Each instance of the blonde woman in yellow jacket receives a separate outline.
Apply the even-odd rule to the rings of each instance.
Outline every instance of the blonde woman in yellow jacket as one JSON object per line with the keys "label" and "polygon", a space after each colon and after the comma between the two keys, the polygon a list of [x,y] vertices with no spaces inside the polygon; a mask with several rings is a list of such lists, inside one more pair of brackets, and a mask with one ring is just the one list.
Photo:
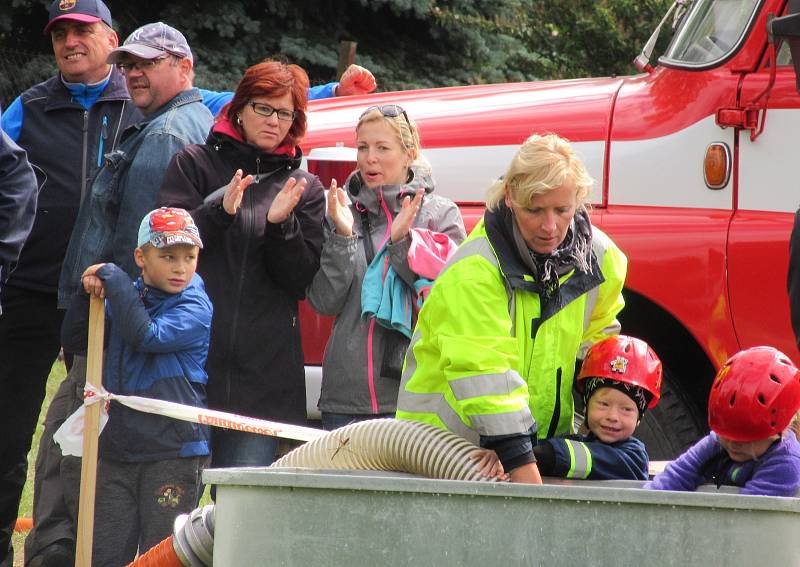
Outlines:
{"label": "blonde woman in yellow jacket", "polygon": [[591,345],[621,330],[616,317],[624,305],[622,294],[628,260],[610,238],[590,224],[586,203],[593,181],[567,141],[555,135],[533,135],[524,142],[503,178],[496,182],[487,193],[487,212],[440,275],[422,309],[405,361],[398,402],[397,418],[428,423],[445,428],[494,453],[514,482],[541,482],[532,449],[536,439],[571,433],[573,417],[572,386],[577,367]]}

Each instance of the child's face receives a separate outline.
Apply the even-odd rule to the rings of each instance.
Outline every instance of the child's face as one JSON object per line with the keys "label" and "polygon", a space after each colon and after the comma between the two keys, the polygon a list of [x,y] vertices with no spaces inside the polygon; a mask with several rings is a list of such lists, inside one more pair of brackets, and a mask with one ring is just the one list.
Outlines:
{"label": "child's face", "polygon": [[135,259],[137,264],[142,270],[142,274],[145,284],[169,293],[179,293],[189,284],[196,270],[197,266],[199,247],[186,244],[177,244],[161,248],[156,248],[148,245],[141,248],[137,248],[135,252]]}
{"label": "child's face", "polygon": [[639,420],[638,410],[636,405],[630,397],[614,388],[602,387],[590,397],[587,410],[587,425],[590,431],[604,443],[613,443],[625,440],[632,436]]}
{"label": "child's face", "polygon": [[738,442],[718,435],[721,446],[722,446],[734,462],[744,462],[756,459],[762,456],[779,437],[773,436],[762,440],[750,442]]}

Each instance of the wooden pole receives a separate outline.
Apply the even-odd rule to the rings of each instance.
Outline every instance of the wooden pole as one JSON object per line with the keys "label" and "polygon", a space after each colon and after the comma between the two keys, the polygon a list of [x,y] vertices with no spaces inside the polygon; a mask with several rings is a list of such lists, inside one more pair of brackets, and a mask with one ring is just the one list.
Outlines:
{"label": "wooden pole", "polygon": [[337,77],[341,77],[344,72],[350,65],[355,63],[355,59],[357,42],[348,41],[340,41],[338,62],[337,67]]}
{"label": "wooden pole", "polygon": [[[85,413],[79,506],[76,553],[76,567],[91,567],[93,538],[94,517],[100,412],[103,401],[86,407]],[[98,388],[102,388],[102,375],[104,332],[104,299],[92,296],[90,302],[86,382]]]}

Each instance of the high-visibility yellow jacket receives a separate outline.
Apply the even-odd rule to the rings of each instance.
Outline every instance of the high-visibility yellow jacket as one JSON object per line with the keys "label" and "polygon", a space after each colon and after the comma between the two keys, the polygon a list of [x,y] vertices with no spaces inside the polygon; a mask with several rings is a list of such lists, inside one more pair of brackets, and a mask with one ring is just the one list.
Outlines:
{"label": "high-visibility yellow jacket", "polygon": [[559,301],[547,302],[543,313],[539,295],[525,286],[534,279],[515,253],[515,244],[491,223],[487,233],[488,212],[440,274],[422,308],[406,358],[399,394],[397,418],[433,424],[451,431],[477,444],[480,437],[524,434],[536,422],[540,439],[572,432],[573,412],[572,388],[577,359],[582,359],[591,345],[620,331],[616,316],[625,304],[621,294],[628,260],[608,236],[593,226],[591,274],[574,270],[560,277]]}

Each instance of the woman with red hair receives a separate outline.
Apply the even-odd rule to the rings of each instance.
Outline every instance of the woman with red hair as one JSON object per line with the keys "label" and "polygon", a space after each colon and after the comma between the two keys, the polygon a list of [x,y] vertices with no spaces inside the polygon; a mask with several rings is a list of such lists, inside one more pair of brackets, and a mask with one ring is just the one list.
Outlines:
{"label": "woman with red hair", "polygon": [[[206,368],[209,376],[208,393],[210,408],[289,423],[305,423],[305,392],[303,358],[298,321],[298,303],[317,270],[323,240],[324,190],[318,178],[299,169],[302,153],[298,145],[306,130],[308,76],[302,68],[276,61],[266,61],[248,68],[229,103],[220,113],[205,145],[189,145],[173,158],[161,188],[159,204],[182,207],[191,212],[206,244],[198,269],[214,306],[210,349]],[[273,461],[278,439],[239,431],[215,429],[212,435],[212,467],[268,465]]]}

